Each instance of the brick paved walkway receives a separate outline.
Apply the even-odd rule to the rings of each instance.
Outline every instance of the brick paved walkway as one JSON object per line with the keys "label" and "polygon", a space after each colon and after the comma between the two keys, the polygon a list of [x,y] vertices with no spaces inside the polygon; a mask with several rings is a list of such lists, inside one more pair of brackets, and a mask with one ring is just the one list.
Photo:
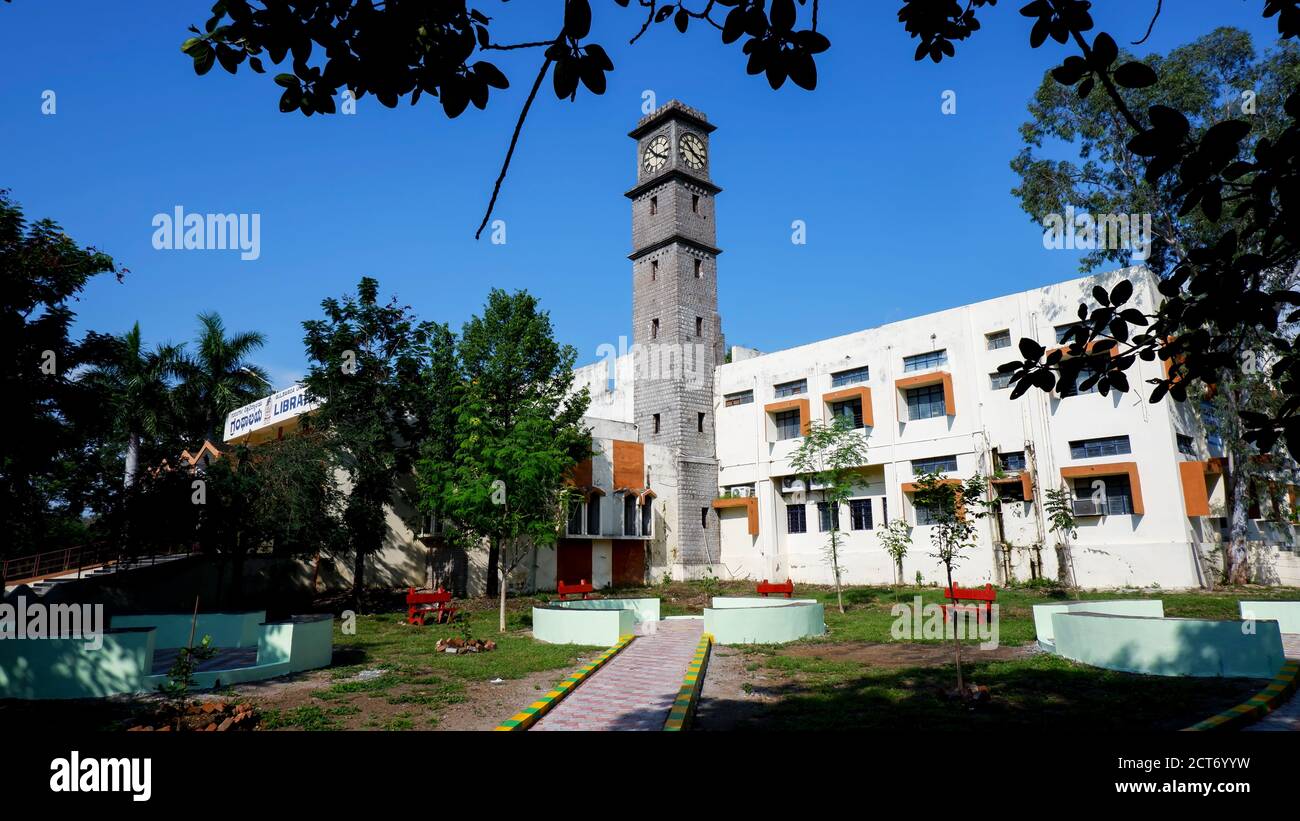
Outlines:
{"label": "brick paved walkway", "polygon": [[594,731],[662,729],[703,632],[703,619],[675,619],[658,621],[653,634],[639,636],[626,648],[584,682],[535,725],[534,730],[579,730]]}
{"label": "brick paved walkway", "polygon": [[[1288,702],[1262,719],[1242,729],[1246,731],[1300,732],[1300,693],[1292,696]],[[1284,651],[1287,658],[1300,658],[1300,634],[1283,634]]]}

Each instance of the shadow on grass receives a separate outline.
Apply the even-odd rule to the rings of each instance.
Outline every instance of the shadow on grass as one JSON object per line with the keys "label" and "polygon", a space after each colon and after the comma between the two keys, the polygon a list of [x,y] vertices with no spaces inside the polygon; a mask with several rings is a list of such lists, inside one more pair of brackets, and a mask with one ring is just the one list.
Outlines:
{"label": "shadow on grass", "polygon": [[782,657],[768,660],[768,666],[794,675],[762,692],[779,700],[761,707],[756,699],[709,699],[701,707],[700,729],[819,730],[873,730],[891,732],[1002,732],[1049,731],[1102,732],[1146,730],[1176,731],[1251,697],[1261,684],[1251,679],[1185,679],[1124,674],[1090,668],[1045,655],[1019,660],[964,665],[966,682],[988,686],[989,700],[972,706],[947,697],[956,682],[953,666],[878,670],[831,661]]}

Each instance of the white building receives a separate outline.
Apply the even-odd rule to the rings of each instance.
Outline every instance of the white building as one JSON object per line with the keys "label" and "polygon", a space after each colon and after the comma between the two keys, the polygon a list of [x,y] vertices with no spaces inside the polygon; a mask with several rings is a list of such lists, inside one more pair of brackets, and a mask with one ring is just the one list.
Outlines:
{"label": "white building", "polygon": [[[1216,572],[1228,483],[1221,442],[1203,426],[1198,403],[1147,402],[1147,380],[1163,376],[1161,361],[1137,362],[1127,373],[1133,392],[1106,395],[1073,387],[1047,394],[1035,389],[1015,400],[999,366],[1019,358],[1016,343],[1025,336],[1053,348],[1098,284],[1108,289],[1124,277],[1134,282],[1130,304],[1150,313],[1158,304],[1155,275],[1139,267],[1063,282],[771,353],[735,346],[724,363],[716,239],[716,187],[709,175],[711,125],[702,113],[673,100],[642,119],[629,136],[637,140],[637,183],[632,189],[633,344],[575,372],[575,389],[588,388],[594,457],[574,468],[573,483],[580,493],[556,548],[539,550],[512,581],[520,589],[543,589],[587,579],[599,587],[708,576],[829,583],[833,575],[824,555],[832,515],[841,523],[843,580],[850,584],[893,584],[896,568],[877,537],[884,523],[900,518],[911,524],[913,545],[903,564],[902,581],[941,582],[944,573],[932,553],[927,512],[913,503],[914,479],[929,468],[956,480],[984,474],[1002,503],[997,513],[978,522],[979,540],[958,565],[959,582],[965,584],[1060,577],[1056,544],[1044,511],[1044,490],[1065,486],[1073,493],[1078,524],[1070,576],[1082,587],[1151,586],[1196,587]],[[808,424],[837,414],[852,418],[868,450],[852,499],[837,512],[818,504],[817,488],[804,489],[789,462]],[[407,561],[385,556],[384,565],[473,594],[482,591],[486,556],[443,547],[432,527],[416,527],[393,511],[391,549],[413,553]],[[1286,510],[1252,512],[1256,581],[1300,585],[1293,527],[1265,520],[1294,518],[1295,487]],[[260,409],[254,405],[232,414],[227,439],[281,432],[286,397],[276,394]]]}

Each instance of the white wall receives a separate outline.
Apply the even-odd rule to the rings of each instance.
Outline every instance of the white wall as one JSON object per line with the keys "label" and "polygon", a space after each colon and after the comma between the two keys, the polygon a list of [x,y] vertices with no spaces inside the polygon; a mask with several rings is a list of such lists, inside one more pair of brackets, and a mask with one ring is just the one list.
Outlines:
{"label": "white wall", "polygon": [[[1206,448],[1194,412],[1167,399],[1156,406],[1147,403],[1145,380],[1162,375],[1160,362],[1139,362],[1127,373],[1135,391],[1103,397],[1097,392],[1064,398],[1034,390],[1013,402],[1009,389],[994,389],[989,378],[1002,363],[1019,359],[1017,340],[1028,335],[1048,347],[1057,346],[1055,326],[1077,321],[1077,305],[1090,301],[1094,284],[1109,288],[1126,276],[1137,286],[1130,305],[1150,309],[1158,300],[1153,277],[1137,269],[1125,269],[1036,289],[726,364],[716,371],[715,393],[720,486],[755,483],[760,501],[760,536],[756,539],[724,529],[726,565],[757,569],[752,574],[788,573],[798,581],[828,581],[830,572],[822,555],[826,535],[817,532],[815,506],[808,506],[809,534],[786,534],[783,501],[767,480],[790,474],[789,458],[801,440],[770,442],[773,429],[763,405],[776,401],[772,385],[806,377],[812,419],[828,419],[821,396],[831,390],[832,372],[869,365],[874,427],[867,428],[868,464],[880,467],[871,490],[887,500],[890,518],[916,519],[902,484],[913,480],[910,460],[956,454],[959,478],[992,471],[992,452],[1026,451],[1033,464],[1035,502],[1007,504],[1004,535],[1013,548],[1015,575],[1027,578],[1030,559],[1041,556],[1044,574],[1056,575],[1054,539],[1043,530],[1042,490],[1060,485],[1063,466],[1132,461],[1138,465],[1145,514],[1082,519],[1073,556],[1079,583],[1092,586],[1153,585],[1188,588],[1199,583],[1193,546],[1200,539],[1185,511],[1175,433],[1197,435],[1200,448]],[[903,357],[939,349],[947,350],[948,363],[933,369],[951,373],[957,414],[911,421],[894,382],[905,376]],[[892,582],[894,569],[871,532],[849,532],[844,561],[848,582]],[[962,584],[999,580],[1000,550],[993,545],[992,522],[980,521],[980,543],[959,566]],[[1128,435],[1132,454],[1078,460],[1070,458],[1070,440]],[[937,564],[929,558],[929,527],[914,527],[912,556],[904,563],[907,580],[919,570],[928,581],[941,578]],[[747,389],[754,391],[754,403],[725,408],[724,396]],[[986,334],[1008,329],[1012,346],[989,351]],[[848,524],[846,507],[841,513],[842,527]]]}

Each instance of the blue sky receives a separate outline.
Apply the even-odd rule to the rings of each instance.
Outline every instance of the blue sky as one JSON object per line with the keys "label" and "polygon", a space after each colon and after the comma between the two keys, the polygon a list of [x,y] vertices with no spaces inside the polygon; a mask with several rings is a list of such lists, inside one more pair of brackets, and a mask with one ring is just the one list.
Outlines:
{"label": "blue sky", "polygon": [[[80,329],[122,333],[137,319],[151,342],[189,340],[199,311],[218,310],[232,330],[261,329],[269,342],[258,358],[279,388],[305,371],[301,321],[318,316],[321,298],[346,293],[366,274],[426,318],[459,325],[481,307],[489,288],[528,289],[550,310],[560,338],[578,348],[580,363],[597,360],[596,347],[630,333],[630,204],[622,195],[635,179],[634,143],[625,135],[640,116],[643,90],[699,107],[718,127],[712,139],[713,176],[724,189],[718,200],[720,307],[728,342],[773,350],[1076,276],[1078,260],[1072,252],[1043,250],[1040,233],[1009,193],[1016,181],[1007,164],[1020,146],[1017,130],[1039,77],[1066,53],[1054,44],[1028,49],[1029,23],[1009,1],[983,13],[984,30],[941,65],[912,62],[913,45],[896,20],[897,0],[823,4],[822,28],[834,45],[821,59],[818,91],[770,90],[764,79],[746,76],[739,44],[722,46],[714,29],[696,26],[684,37],[665,23],[629,47],[640,13],[596,0],[593,39],[607,46],[616,65],[606,95],[559,102],[545,86],[530,116],[496,212],[508,224],[506,245],[472,239],[539,57],[534,51],[492,55],[513,83],[487,107],[448,121],[434,99],[389,110],[365,97],[354,116],[280,115],[270,75],[212,73],[198,78],[177,48],[212,5],[204,0],[146,0],[127,4],[18,0],[0,7],[0,179],[31,218],[53,217],[78,241],[103,248],[131,271],[123,284],[102,276],[91,284],[78,307]],[[152,248],[152,217],[179,205],[189,211],[261,214],[261,257],[247,262],[231,251],[162,251]],[[1246,28],[1260,47],[1277,39],[1257,0],[1172,0],[1145,48],[1163,52],[1223,24]],[[560,0],[477,0],[478,7],[499,19],[495,37],[504,42],[541,39],[555,29]],[[1125,44],[1142,36],[1155,0],[1096,3],[1098,25]],[[957,93],[957,115],[941,114],[941,94],[949,88]],[[808,244],[791,244],[791,222],[806,221]],[[57,93],[57,114],[41,114],[42,91]]]}

